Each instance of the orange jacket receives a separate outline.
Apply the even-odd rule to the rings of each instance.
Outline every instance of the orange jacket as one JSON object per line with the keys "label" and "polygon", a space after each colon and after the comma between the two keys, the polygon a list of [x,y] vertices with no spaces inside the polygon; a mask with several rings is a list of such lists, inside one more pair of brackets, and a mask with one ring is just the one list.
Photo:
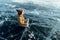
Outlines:
{"label": "orange jacket", "polygon": [[25,24],[25,20],[23,15],[21,15],[17,18],[19,19],[19,23],[21,24]]}

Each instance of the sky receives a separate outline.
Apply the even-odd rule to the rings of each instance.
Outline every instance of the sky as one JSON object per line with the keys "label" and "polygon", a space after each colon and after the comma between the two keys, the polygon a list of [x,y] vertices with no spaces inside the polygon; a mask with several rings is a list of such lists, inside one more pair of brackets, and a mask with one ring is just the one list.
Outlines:
{"label": "sky", "polygon": [[37,4],[45,6],[53,6],[57,8],[60,8],[60,0],[3,0],[5,1],[1,0],[0,1],[1,2],[14,2],[21,3],[25,3],[34,2],[32,3]]}
{"label": "sky", "polygon": [[60,8],[60,0],[12,0],[12,2],[24,3],[31,2],[35,3],[36,4],[47,6],[53,6],[57,8]]}
{"label": "sky", "polygon": [[0,2],[11,2],[13,0],[0,0]]}

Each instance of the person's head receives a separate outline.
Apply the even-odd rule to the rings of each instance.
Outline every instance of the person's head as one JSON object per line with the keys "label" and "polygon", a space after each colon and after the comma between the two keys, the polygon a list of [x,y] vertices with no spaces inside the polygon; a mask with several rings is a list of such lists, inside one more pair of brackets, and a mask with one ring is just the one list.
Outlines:
{"label": "person's head", "polygon": [[16,12],[17,11],[19,16],[23,14],[23,10],[22,9],[18,10],[17,8]]}

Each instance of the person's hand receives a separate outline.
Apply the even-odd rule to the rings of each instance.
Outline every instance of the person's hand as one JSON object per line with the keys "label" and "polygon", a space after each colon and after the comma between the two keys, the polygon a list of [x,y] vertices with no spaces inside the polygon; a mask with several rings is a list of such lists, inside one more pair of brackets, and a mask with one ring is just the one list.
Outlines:
{"label": "person's hand", "polygon": [[25,22],[26,23],[27,23],[26,19]]}

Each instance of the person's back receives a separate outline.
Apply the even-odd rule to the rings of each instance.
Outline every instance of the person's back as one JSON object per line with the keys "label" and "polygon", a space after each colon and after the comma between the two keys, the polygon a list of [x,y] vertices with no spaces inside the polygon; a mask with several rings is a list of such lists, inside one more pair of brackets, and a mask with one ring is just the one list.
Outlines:
{"label": "person's back", "polygon": [[29,19],[27,22],[24,18],[24,15],[23,10],[16,10],[18,13],[18,21],[20,25],[20,26],[24,26],[23,25],[27,27],[28,28],[30,28],[29,25],[28,21],[29,23]]}
{"label": "person's back", "polygon": [[24,16],[23,10],[16,10],[18,13],[18,20],[21,25],[25,24],[26,23],[26,19],[25,21],[23,14]]}

